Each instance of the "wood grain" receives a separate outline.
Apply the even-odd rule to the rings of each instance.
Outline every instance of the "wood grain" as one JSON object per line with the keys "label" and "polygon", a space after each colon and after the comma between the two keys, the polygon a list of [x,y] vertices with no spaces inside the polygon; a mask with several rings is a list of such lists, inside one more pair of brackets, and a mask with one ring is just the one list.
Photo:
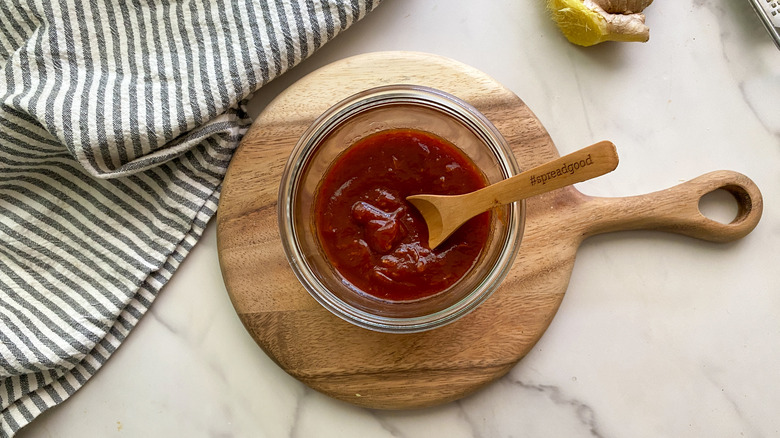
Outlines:
{"label": "wood grain", "polygon": [[[510,273],[496,292],[479,308],[453,324],[424,333],[397,335],[373,332],[342,321],[317,304],[301,286],[287,264],[278,231],[276,206],[280,177],[293,145],[316,117],[337,102],[357,92],[380,85],[413,84],[435,87],[469,102],[491,120],[511,146],[522,169],[529,169],[559,156],[551,138],[531,111],[517,96],[480,71],[443,57],[411,52],[381,52],[344,59],[311,73],[280,94],[256,120],[235,154],[225,179],[217,219],[219,259],[227,291],[243,324],[262,349],[288,373],[318,391],[361,406],[389,409],[425,407],[458,399],[500,377],[530,351],[551,322],[566,291],[579,244],[589,235],[627,229],[660,229],[714,241],[732,240],[748,234],[757,223],[762,211],[761,194],[750,179],[734,172],[718,171],[665,191],[631,198],[591,198],[568,186],[527,200],[526,226],[519,254]],[[697,204],[702,195],[722,187],[736,195],[740,211],[733,223],[724,225],[702,217]]]}

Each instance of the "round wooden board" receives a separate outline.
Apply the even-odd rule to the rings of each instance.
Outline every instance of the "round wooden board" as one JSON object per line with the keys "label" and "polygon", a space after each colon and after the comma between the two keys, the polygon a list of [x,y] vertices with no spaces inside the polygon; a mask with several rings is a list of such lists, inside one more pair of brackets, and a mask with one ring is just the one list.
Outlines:
{"label": "round wooden board", "polygon": [[[277,200],[280,177],[292,148],[313,120],[335,103],[359,91],[382,85],[404,83],[430,86],[452,94],[472,104],[494,123],[513,149],[520,167],[527,169],[559,156],[545,129],[521,99],[482,72],[452,60],[428,54],[404,52],[380,52],[343,59],[309,74],[279,95],[256,120],[236,152],[225,178],[217,218],[219,259],[226,287],[242,323],[263,350],[291,375],[320,392],[365,407],[389,409],[424,407],[455,400],[504,375],[531,350],[549,325],[566,291],[578,246],[586,236],[612,230],[636,228],[658,228],[694,235],[702,225],[684,217],[670,221],[653,217],[652,207],[683,193],[675,190],[649,204],[642,197],[608,200],[586,197],[571,186],[527,200],[526,227],[518,257],[503,284],[481,307],[453,324],[429,332],[401,335],[372,332],[344,322],[320,306],[299,283],[286,261],[277,226]],[[737,189],[748,183],[730,173],[715,175],[695,186],[698,191],[684,199],[695,206],[702,194],[717,188],[725,176]],[[719,229],[696,236],[716,240],[724,236]],[[683,209],[670,200],[669,216]],[[751,198],[760,202],[760,195],[750,191]]]}
{"label": "round wooden board", "polygon": [[[406,335],[377,333],[347,324],[324,309],[304,290],[287,264],[279,235],[277,220],[278,185],[288,156],[301,135],[314,119],[335,103],[359,91],[381,85],[404,83],[430,86],[450,93],[472,104],[492,121],[511,145],[522,168],[528,168],[558,156],[551,139],[529,108],[515,95],[482,72],[451,60],[427,54],[388,52],[357,56],[331,64],[298,81],[275,99],[256,120],[236,152],[225,179],[217,217],[219,258],[225,283],[239,317],[255,340],[285,371],[318,391],[359,405],[377,408],[406,408],[427,406],[454,400],[505,374],[509,369],[533,347],[551,321],[566,288],[574,256],[574,247],[562,258],[549,259],[539,247],[546,242],[529,223],[522,243],[521,252],[509,277],[484,305],[464,318],[448,326],[425,333]],[[545,209],[554,198],[536,198],[528,202],[528,219],[541,209]]]}

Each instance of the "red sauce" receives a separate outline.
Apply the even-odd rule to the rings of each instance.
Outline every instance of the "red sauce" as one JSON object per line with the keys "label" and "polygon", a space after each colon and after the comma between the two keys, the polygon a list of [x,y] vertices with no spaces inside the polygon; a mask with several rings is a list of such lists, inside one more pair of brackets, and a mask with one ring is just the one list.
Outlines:
{"label": "red sauce", "polygon": [[434,251],[428,248],[428,231],[420,213],[404,198],[414,194],[461,194],[485,187],[486,179],[473,162],[449,142],[426,132],[411,130],[390,130],[371,135],[357,142],[339,156],[323,178],[315,199],[315,222],[321,245],[327,257],[343,278],[355,289],[382,299],[394,301],[414,300],[435,294],[451,286],[473,266],[488,238],[490,217],[488,212],[478,216],[465,224]]}

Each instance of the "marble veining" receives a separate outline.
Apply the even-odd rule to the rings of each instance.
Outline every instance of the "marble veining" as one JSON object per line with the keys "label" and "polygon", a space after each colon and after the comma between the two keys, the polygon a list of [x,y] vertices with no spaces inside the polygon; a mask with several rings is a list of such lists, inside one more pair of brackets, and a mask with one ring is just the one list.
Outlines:
{"label": "marble veining", "polygon": [[743,415],[740,401],[731,394],[731,390],[726,388],[718,382],[714,375],[713,371],[703,367],[703,376],[710,382],[716,391],[719,389],[724,400],[730,405],[731,409],[730,413],[734,418],[735,422],[739,423],[742,427],[741,428],[746,431],[745,436],[761,437],[765,435],[761,433],[760,429],[755,427],[750,420]]}
{"label": "marble veining", "polygon": [[[581,424],[584,430],[590,433],[592,436],[600,438],[605,437],[599,430],[596,414],[592,408],[582,401],[572,398],[567,397],[562,389],[558,386],[545,384],[535,384],[525,383],[520,380],[510,380],[511,383],[529,391],[537,392],[550,400],[558,407],[566,411],[572,411],[571,413]],[[571,378],[576,381],[576,377]]]}

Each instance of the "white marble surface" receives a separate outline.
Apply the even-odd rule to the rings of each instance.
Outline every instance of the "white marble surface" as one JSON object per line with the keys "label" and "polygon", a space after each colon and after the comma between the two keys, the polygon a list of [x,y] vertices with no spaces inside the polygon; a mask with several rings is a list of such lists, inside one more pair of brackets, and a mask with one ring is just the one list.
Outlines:
{"label": "white marble surface", "polygon": [[[19,433],[19,437],[211,437],[425,437],[594,436],[605,437],[718,436],[780,436],[780,206],[780,56],[746,0],[680,0],[655,2],[646,12],[652,40],[645,44],[606,44],[584,50],[567,43],[546,16],[540,1],[502,1],[388,0],[373,13],[294,70],[261,90],[251,104],[255,115],[273,97],[299,77],[327,63],[350,55],[379,50],[416,50],[448,56],[487,72],[523,98],[550,132],[561,154],[607,138],[617,143],[622,163],[608,176],[579,185],[581,192],[602,196],[625,196],[662,189],[711,170],[730,169],[747,174],[761,187],[765,202],[764,219],[750,236],[731,244],[713,244],[675,235],[647,232],[630,232],[592,237],[580,248],[566,297],[552,324],[535,349],[504,378],[461,401],[425,410],[398,412],[370,411],[339,402],[310,390],[277,367],[251,340],[232,309],[219,272],[214,223],[128,340],[94,379],[64,404],[49,411]],[[717,197],[706,204],[711,216],[729,220],[733,204]]]}

